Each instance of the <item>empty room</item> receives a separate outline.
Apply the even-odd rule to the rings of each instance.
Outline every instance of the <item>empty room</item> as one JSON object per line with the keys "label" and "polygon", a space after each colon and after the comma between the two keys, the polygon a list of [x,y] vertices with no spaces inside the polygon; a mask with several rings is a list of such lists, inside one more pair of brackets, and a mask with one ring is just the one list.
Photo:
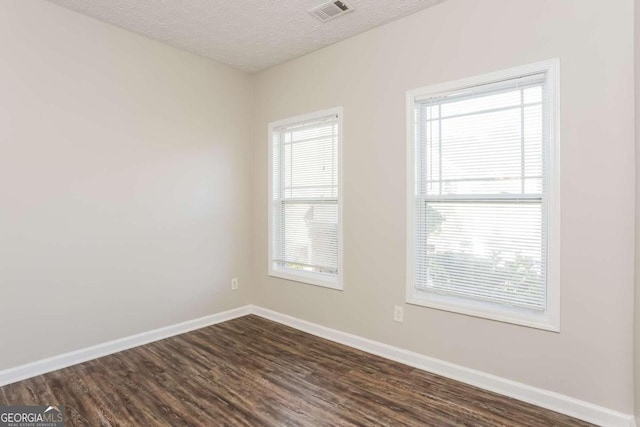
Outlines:
{"label": "empty room", "polygon": [[625,0],[0,0],[0,427],[141,426],[577,426],[640,427],[640,63],[640,2]]}

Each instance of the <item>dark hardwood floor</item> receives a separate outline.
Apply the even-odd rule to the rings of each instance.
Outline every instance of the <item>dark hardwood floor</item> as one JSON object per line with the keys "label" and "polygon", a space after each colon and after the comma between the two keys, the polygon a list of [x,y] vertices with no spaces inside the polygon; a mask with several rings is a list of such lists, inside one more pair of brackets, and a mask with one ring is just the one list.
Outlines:
{"label": "dark hardwood floor", "polygon": [[247,316],[74,366],[0,388],[0,405],[64,404],[69,426],[475,426],[586,426],[590,424],[562,415],[330,342],[255,316]]}

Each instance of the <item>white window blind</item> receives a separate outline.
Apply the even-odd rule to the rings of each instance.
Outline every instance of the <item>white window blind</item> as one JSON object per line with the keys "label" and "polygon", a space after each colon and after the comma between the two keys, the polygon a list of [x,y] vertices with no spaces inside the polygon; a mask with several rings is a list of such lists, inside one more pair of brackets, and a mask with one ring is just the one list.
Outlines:
{"label": "white window blind", "polygon": [[454,306],[482,307],[482,311],[501,310],[528,313],[534,316],[544,316],[548,307],[548,215],[549,97],[547,72],[539,72],[456,90],[414,97],[414,141],[413,264],[413,295],[421,298],[438,300]]}
{"label": "white window blind", "polygon": [[272,130],[271,223],[271,250],[270,271],[292,279],[315,284],[337,287],[340,266],[339,203],[339,115],[334,113],[280,126],[274,126]]}

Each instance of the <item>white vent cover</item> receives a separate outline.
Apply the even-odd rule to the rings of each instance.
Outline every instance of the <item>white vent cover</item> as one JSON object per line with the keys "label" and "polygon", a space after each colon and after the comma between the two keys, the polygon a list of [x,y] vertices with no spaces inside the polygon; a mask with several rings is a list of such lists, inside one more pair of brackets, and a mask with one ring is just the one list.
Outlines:
{"label": "white vent cover", "polygon": [[333,1],[330,1],[322,4],[309,10],[310,14],[318,19],[322,22],[326,22],[337,17],[352,11],[353,7],[342,0],[337,0]]}

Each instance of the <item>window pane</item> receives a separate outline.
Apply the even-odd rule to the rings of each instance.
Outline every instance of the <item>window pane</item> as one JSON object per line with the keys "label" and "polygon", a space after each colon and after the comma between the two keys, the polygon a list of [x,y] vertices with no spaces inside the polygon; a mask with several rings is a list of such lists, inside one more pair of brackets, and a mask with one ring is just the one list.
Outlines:
{"label": "window pane", "polygon": [[542,91],[542,86],[534,86],[524,90],[524,100],[525,104],[537,103],[541,103],[543,94]]}
{"label": "window pane", "polygon": [[486,94],[483,96],[473,96],[469,98],[454,102],[447,102],[442,104],[442,116],[446,117],[465,114],[481,112],[494,109],[519,106],[521,102],[519,90],[512,90],[508,91],[501,91],[495,94]]}
{"label": "window pane", "polygon": [[542,92],[542,85],[520,89],[516,88],[496,94],[474,95],[471,99],[434,105],[434,100],[418,108],[418,137],[424,147],[417,147],[417,153],[422,150],[417,171],[423,175],[418,178],[424,180],[424,187],[418,194],[439,195],[521,194],[541,194],[543,182],[543,110],[541,103],[527,104],[525,98],[536,101]]}
{"label": "window pane", "polygon": [[299,270],[333,274],[337,274],[338,264],[338,202],[312,203],[282,202],[279,206],[275,206],[275,215],[281,218],[284,224],[277,231],[281,249],[276,261],[283,267]]}
{"label": "window pane", "polygon": [[519,306],[542,311],[545,306],[545,272],[542,235],[542,207],[540,203],[437,203],[424,201],[417,206],[418,231],[417,264],[418,271],[416,287],[421,290],[461,295],[502,304]]}
{"label": "window pane", "polygon": [[525,176],[537,176],[541,177],[543,174],[543,126],[542,105],[524,107],[523,117],[524,121],[523,125],[524,133],[524,144],[525,150],[524,154]]}
{"label": "window pane", "polygon": [[521,125],[519,108],[491,113],[486,113],[442,120],[442,158],[443,180],[500,177],[511,177],[520,175],[520,154],[521,142],[520,133]]}
{"label": "window pane", "polygon": [[319,137],[316,132],[315,137],[311,139],[296,140],[292,143],[284,146],[286,163],[284,164],[285,176],[284,198],[337,197],[337,125],[333,124],[322,128],[322,133]]}

